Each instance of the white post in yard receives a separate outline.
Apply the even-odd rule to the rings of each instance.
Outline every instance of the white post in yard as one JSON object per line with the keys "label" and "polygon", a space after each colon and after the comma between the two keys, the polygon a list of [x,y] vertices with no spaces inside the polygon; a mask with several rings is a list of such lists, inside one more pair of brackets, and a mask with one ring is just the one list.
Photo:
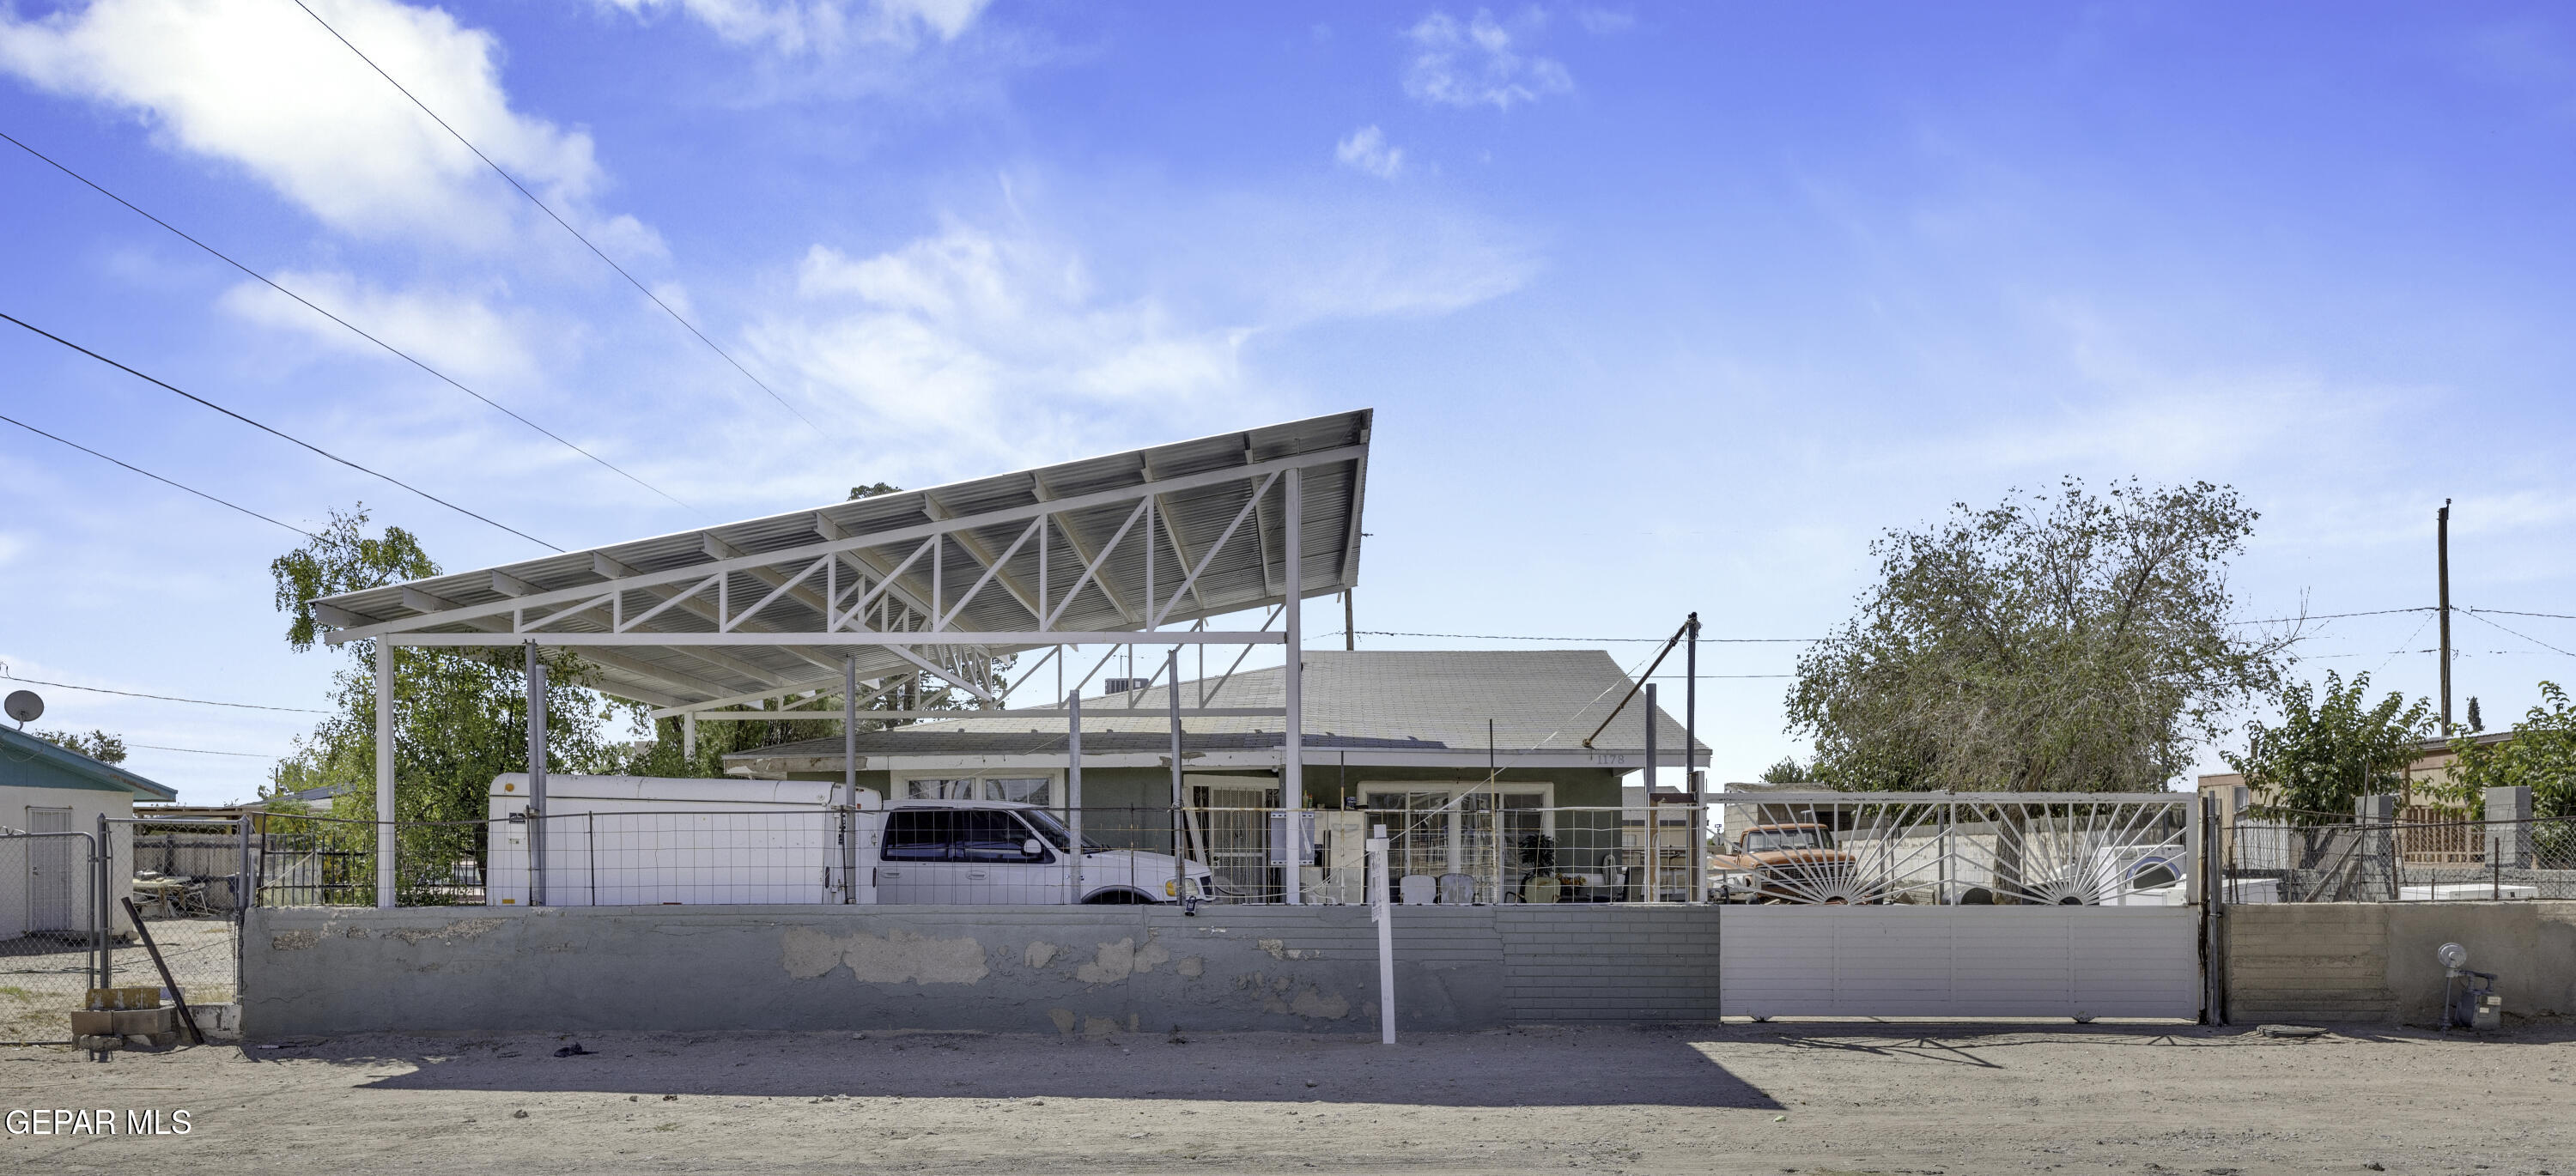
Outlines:
{"label": "white post in yard", "polygon": [[1379,962],[1380,1010],[1382,1044],[1395,1044],[1395,987],[1392,954],[1388,856],[1390,852],[1390,842],[1385,824],[1375,824],[1365,845],[1369,863],[1367,884],[1372,921],[1376,924]]}
{"label": "white post in yard", "polygon": [[684,756],[694,764],[697,739],[697,715],[695,711],[689,711],[682,716],[682,724],[684,740]]}
{"label": "white post in yard", "polygon": [[1171,746],[1171,812],[1172,854],[1175,864],[1172,898],[1186,902],[1190,894],[1183,849],[1182,823],[1185,819],[1184,736],[1178,692],[1178,646],[1169,650],[1166,676]]}
{"label": "white post in yard", "polygon": [[547,906],[547,891],[549,838],[547,825],[548,809],[546,772],[547,762],[546,667],[533,640],[526,645],[528,789],[528,803],[531,809],[528,836],[530,849],[529,906]]}
{"label": "white post in yard", "polygon": [[1083,869],[1084,865],[1081,725],[1080,696],[1078,688],[1067,696],[1068,726],[1068,774],[1067,807],[1070,846],[1068,860],[1070,887],[1068,902],[1079,904],[1084,896]]}
{"label": "white post in yard", "polygon": [[844,904],[855,904],[855,872],[858,861],[857,845],[856,724],[857,719],[855,657],[846,655],[844,665],[843,747],[844,753],[844,769],[840,803],[842,808],[838,831],[842,849],[842,888]]}
{"label": "white post in yard", "polygon": [[1302,470],[1290,467],[1284,474],[1283,532],[1285,592],[1284,751],[1280,805],[1292,813],[1284,822],[1289,840],[1283,870],[1283,903],[1299,904],[1299,869],[1307,856],[1295,842],[1298,838],[1296,811],[1303,808],[1302,769],[1302,575],[1301,558]]}
{"label": "white post in yard", "polygon": [[376,638],[375,660],[376,826],[376,904],[379,909],[393,909],[396,905],[395,875],[396,853],[394,830],[395,811],[394,666],[393,646],[385,637]]}

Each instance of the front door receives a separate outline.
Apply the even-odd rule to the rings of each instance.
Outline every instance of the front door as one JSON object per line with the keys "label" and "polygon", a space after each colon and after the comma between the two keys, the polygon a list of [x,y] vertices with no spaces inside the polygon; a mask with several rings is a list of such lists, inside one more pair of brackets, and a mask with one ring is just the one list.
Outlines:
{"label": "front door", "polygon": [[[29,930],[33,932],[64,931],[74,928],[75,864],[74,839],[64,836],[30,838],[28,843]],[[28,808],[28,832],[61,834],[72,832],[72,810],[68,808]]]}
{"label": "front door", "polygon": [[1209,785],[1196,788],[1197,807],[1191,832],[1199,843],[1197,856],[1212,871],[1219,896],[1240,901],[1275,900],[1280,890],[1268,853],[1268,812],[1276,803],[1276,790],[1259,787]]}

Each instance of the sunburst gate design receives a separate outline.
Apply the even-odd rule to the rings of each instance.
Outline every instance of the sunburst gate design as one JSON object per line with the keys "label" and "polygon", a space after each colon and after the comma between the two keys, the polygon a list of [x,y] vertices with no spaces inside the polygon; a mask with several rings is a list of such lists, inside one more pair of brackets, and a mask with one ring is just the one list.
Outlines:
{"label": "sunburst gate design", "polygon": [[2187,827],[2190,798],[2105,800],[1988,800],[1965,795],[1916,800],[1884,798],[1847,801],[1770,800],[1729,806],[1730,819],[1749,810],[1753,819],[1741,830],[1728,830],[1729,853],[1719,860],[1726,897],[1735,901],[1811,904],[2026,905],[2163,905],[2176,901],[2191,866]]}

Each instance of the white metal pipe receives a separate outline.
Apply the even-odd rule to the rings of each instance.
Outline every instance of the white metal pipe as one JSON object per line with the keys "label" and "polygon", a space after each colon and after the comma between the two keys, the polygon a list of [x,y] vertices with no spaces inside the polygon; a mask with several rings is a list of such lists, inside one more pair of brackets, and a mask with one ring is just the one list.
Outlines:
{"label": "white metal pipe", "polygon": [[844,660],[843,729],[844,770],[840,802],[842,810],[839,833],[842,844],[842,887],[844,904],[855,904],[857,858],[857,805],[856,764],[857,679],[855,657]]}
{"label": "white metal pipe", "polygon": [[1081,739],[1080,696],[1077,692],[1067,696],[1068,726],[1068,773],[1067,818],[1070,846],[1068,859],[1070,880],[1069,902],[1079,904],[1084,896],[1083,793],[1083,760]]}
{"label": "white metal pipe", "polygon": [[1368,892],[1372,921],[1376,924],[1379,968],[1381,1044],[1395,1044],[1395,986],[1392,948],[1389,867],[1390,842],[1385,824],[1376,824],[1365,844],[1369,861]]}
{"label": "white metal pipe", "polygon": [[[1303,809],[1302,764],[1302,578],[1301,560],[1302,470],[1291,467],[1284,475],[1283,542],[1286,587],[1284,641],[1286,656],[1283,668],[1285,722],[1281,806],[1292,811]],[[1307,855],[1307,847],[1291,844],[1283,874],[1283,902],[1293,905],[1300,902],[1299,873]],[[1285,823],[1292,843],[1298,838],[1297,820],[1292,815]]]}
{"label": "white metal pipe", "polygon": [[528,837],[530,852],[529,905],[547,906],[548,808],[546,781],[547,753],[546,668],[533,641],[526,646],[527,711],[528,803],[532,811]]}
{"label": "white metal pipe", "polygon": [[394,654],[392,645],[379,641],[375,650],[376,842],[377,908],[392,909],[396,904],[394,876],[396,848],[393,823],[395,819]]}
{"label": "white metal pipe", "polygon": [[[895,648],[971,644],[984,646],[1115,645],[1259,645],[1284,643],[1282,633],[1168,630],[1156,631],[994,631],[960,630],[939,632],[918,630],[887,632],[655,632],[647,634],[579,633],[549,634],[547,641],[560,647],[702,647],[741,646],[771,648],[787,645],[813,647],[850,646]],[[518,645],[524,637],[508,633],[474,632],[470,633],[405,633],[389,635],[385,640],[405,647],[496,647]]]}

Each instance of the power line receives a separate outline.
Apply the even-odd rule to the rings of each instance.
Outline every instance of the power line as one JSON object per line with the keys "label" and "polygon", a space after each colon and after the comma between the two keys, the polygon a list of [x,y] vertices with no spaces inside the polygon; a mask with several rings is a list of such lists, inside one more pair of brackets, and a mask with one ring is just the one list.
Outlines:
{"label": "power line", "polygon": [[260,513],[137,467],[5,415],[0,415],[0,419],[24,429],[188,493],[280,527],[319,540],[318,536]]}
{"label": "power line", "polygon": [[550,217],[661,309],[758,387],[820,435],[825,435],[818,425],[760,379],[610,257],[412,93],[301,0],[293,1],[336,39],[522,195]]}
{"label": "power line", "polygon": [[25,678],[0,672],[0,680],[14,681],[57,688],[138,698],[242,709],[314,714],[329,714],[333,712],[302,708],[295,708],[188,698],[84,686]]}
{"label": "power line", "polygon": [[136,205],[3,131],[0,137],[38,159],[249,276],[425,372],[613,472],[693,512],[697,508],[450,377],[417,358],[366,331]]}
{"label": "power line", "polygon": [[[1645,638],[1623,637],[1565,637],[1359,630],[1356,635],[1485,640],[1536,641],[1578,643],[1629,643],[1646,642],[1659,643],[1669,640],[1669,636]],[[1722,638],[1700,637],[1702,643],[1812,643],[1824,639],[1806,638]]]}
{"label": "power line", "polygon": [[153,750],[250,758],[275,759],[280,757],[264,753],[252,753],[164,746],[135,743],[127,743],[126,747]]}
{"label": "power line", "polygon": [[2455,606],[2455,611],[2473,614],[2486,613],[2539,618],[2576,620],[2576,615],[2493,609],[2468,608]]}
{"label": "power line", "polygon": [[2539,640],[2478,615],[2474,610],[2469,613],[2473,618],[2507,633],[2551,651],[2566,656],[2576,657],[2576,653]]}
{"label": "power line", "polygon": [[139,371],[1,311],[0,318],[225,415],[295,444],[327,459],[382,480],[462,514],[560,553],[563,549],[387,475],[371,469]]}

